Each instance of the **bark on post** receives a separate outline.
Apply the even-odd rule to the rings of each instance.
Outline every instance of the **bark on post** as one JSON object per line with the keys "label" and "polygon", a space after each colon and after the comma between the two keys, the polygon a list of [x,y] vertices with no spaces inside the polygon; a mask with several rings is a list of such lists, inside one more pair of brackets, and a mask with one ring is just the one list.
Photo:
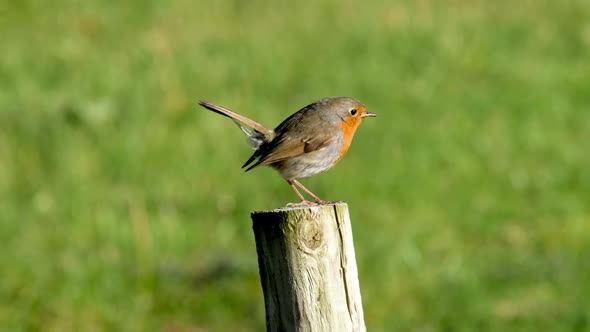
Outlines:
{"label": "bark on post", "polygon": [[267,331],[366,331],[364,320],[348,207],[344,202],[330,205],[276,209],[251,213],[256,243],[261,281],[265,302]]}

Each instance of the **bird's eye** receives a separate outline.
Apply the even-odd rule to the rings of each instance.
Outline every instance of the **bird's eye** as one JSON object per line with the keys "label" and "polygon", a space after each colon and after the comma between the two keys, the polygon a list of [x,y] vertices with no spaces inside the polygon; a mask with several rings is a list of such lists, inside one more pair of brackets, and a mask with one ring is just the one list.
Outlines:
{"label": "bird's eye", "polygon": [[357,114],[357,110],[356,109],[352,109],[351,111],[350,109],[350,114],[354,116],[355,115]]}

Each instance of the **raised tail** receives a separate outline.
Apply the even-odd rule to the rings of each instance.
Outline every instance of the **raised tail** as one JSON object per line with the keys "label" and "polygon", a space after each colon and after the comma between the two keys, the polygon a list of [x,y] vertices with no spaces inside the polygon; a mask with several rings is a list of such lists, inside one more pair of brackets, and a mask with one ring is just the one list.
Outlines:
{"label": "raised tail", "polygon": [[214,112],[230,118],[236,123],[248,138],[248,144],[252,147],[256,149],[264,142],[268,142],[272,140],[275,134],[273,130],[268,129],[255,121],[223,107],[206,101],[200,101],[198,104],[207,109]]}

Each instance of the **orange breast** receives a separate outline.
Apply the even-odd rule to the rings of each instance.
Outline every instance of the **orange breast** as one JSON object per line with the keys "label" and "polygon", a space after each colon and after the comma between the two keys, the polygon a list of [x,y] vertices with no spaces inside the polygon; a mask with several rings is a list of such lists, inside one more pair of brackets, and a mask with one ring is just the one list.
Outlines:
{"label": "orange breast", "polygon": [[342,158],[348,150],[350,146],[355,132],[357,128],[361,121],[361,117],[351,117],[343,121],[337,125],[340,127],[343,133],[343,142],[338,159]]}

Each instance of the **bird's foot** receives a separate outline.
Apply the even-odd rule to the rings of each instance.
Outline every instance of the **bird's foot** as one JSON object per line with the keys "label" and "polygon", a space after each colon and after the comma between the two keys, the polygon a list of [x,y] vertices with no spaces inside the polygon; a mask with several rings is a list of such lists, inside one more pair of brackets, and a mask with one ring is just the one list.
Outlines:
{"label": "bird's foot", "polygon": [[331,201],[317,200],[313,201],[303,200],[303,201],[296,203],[289,203],[288,202],[287,207],[301,207],[308,206],[327,205],[331,205],[345,203],[342,201]]}
{"label": "bird's foot", "polygon": [[287,207],[294,207],[311,206],[318,205],[319,203],[309,201],[305,200],[300,201],[302,202],[294,203],[289,203],[288,202]]}

